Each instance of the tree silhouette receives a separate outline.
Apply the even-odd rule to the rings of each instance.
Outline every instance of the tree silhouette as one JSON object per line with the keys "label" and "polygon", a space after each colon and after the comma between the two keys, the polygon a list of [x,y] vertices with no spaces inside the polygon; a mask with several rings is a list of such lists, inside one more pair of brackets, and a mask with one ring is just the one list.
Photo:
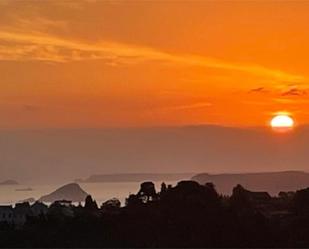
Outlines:
{"label": "tree silhouette", "polygon": [[98,210],[98,208],[97,204],[95,200],[93,200],[91,195],[88,195],[85,200],[85,209],[89,211],[94,211]]}
{"label": "tree silhouette", "polygon": [[111,198],[113,199],[108,200],[103,203],[102,202],[101,209],[104,212],[115,212],[119,210],[121,206],[121,202],[116,198]]}
{"label": "tree silhouette", "polygon": [[149,201],[156,200],[157,198],[157,194],[155,188],[155,186],[153,182],[144,182],[140,185],[140,189],[139,192],[137,194],[138,198],[142,199],[142,201],[147,203]]}
{"label": "tree silhouette", "polygon": [[[107,247],[114,248],[135,247],[140,248],[156,247],[177,248],[181,247],[214,248],[232,247],[236,248],[257,247],[265,248],[300,247],[309,248],[309,188],[286,194],[281,193],[280,197],[270,197],[267,193],[250,191],[238,185],[234,188],[232,196],[219,196],[213,183],[207,183],[203,185],[193,181],[181,181],[175,186],[170,186],[166,190],[162,183],[160,195],[156,194],[153,182],[143,182],[137,194],[130,195],[127,199],[126,206],[122,207],[119,200],[113,199],[104,202],[99,210],[92,196],[87,196],[84,206],[74,206],[68,201],[56,201],[49,207],[46,215],[28,217],[25,225],[17,227],[13,224],[0,223],[0,247],[8,247],[12,248],[23,247],[47,247],[92,248]],[[23,210],[24,205],[17,205],[19,212]],[[5,207],[0,207],[0,214],[5,211]]]}

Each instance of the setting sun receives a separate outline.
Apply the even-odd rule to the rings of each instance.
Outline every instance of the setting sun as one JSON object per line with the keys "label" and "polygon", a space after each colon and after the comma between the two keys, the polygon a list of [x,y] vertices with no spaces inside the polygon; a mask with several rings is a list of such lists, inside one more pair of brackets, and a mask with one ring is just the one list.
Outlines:
{"label": "setting sun", "polygon": [[276,115],[276,116],[272,118],[270,126],[275,129],[290,129],[294,127],[294,121],[289,115],[285,114],[279,114],[281,115]]}

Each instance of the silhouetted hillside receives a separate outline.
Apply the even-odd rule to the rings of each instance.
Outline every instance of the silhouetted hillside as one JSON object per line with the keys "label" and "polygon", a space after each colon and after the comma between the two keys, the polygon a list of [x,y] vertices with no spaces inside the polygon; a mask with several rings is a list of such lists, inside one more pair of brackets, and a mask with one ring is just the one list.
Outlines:
{"label": "silhouetted hillside", "polygon": [[266,191],[273,195],[277,195],[281,191],[293,191],[304,188],[309,186],[309,173],[298,171],[285,171],[283,172],[275,172],[253,173],[231,174],[208,174],[206,173],[193,176],[192,179],[202,184],[209,182],[214,183],[216,187],[218,192],[225,194],[231,194],[232,190],[235,185],[240,184],[246,188],[258,191]]}
{"label": "silhouetted hillside", "polygon": [[53,192],[47,195],[43,196],[39,199],[39,201],[44,202],[52,202],[60,200],[67,200],[75,202],[79,202],[84,201],[87,195],[88,195],[78,184],[74,183],[70,183],[59,188]]}
{"label": "silhouetted hillside", "polygon": [[180,181],[176,186],[166,185],[162,183],[160,192],[156,190],[153,182],[148,181],[141,184],[138,192],[129,196],[126,201],[126,205],[122,207],[118,199],[111,199],[98,206],[96,201],[90,196],[86,196],[84,204],[75,205],[67,201],[55,201],[49,207],[40,202],[15,204],[15,207],[9,206],[0,206],[0,247],[21,248],[100,248],[104,247],[113,248],[296,248],[303,247],[308,248],[309,244],[308,230],[309,226],[309,188],[305,188],[295,192],[281,192],[278,197],[272,197],[266,192],[248,190],[239,184],[233,188],[232,196],[222,196],[217,193],[214,184],[210,183],[202,185],[194,181]]}

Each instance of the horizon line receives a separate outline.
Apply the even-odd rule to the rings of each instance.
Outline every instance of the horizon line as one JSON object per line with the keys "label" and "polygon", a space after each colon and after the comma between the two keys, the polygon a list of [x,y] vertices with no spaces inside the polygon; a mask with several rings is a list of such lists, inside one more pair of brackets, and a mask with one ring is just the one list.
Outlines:
{"label": "horizon line", "polygon": [[[271,127],[266,125],[258,125],[250,126],[240,125],[242,126],[236,125],[228,125],[208,123],[200,123],[196,124],[173,125],[157,125],[133,126],[135,125],[129,126],[113,126],[91,127],[73,127],[75,126],[69,127],[20,127],[12,128],[0,127],[0,132],[3,131],[51,131],[49,130],[58,131],[64,131],[68,130],[72,131],[77,130],[75,131],[82,130],[124,130],[145,129],[149,129],[172,128],[187,128],[210,127],[227,128],[236,129],[267,129],[271,130]],[[305,127],[309,127],[309,123],[304,123],[306,124],[302,124],[295,126],[294,130]]]}

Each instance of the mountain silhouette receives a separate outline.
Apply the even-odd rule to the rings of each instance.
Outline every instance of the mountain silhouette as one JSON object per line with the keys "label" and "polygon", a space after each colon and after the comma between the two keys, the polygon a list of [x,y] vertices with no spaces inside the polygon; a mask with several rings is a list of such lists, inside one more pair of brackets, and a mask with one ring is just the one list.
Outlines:
{"label": "mountain silhouette", "polygon": [[294,191],[298,189],[306,188],[309,184],[309,173],[304,172],[300,171],[285,171],[281,172],[273,172],[251,173],[227,174],[209,174],[205,173],[196,175],[192,177],[192,180],[196,181],[202,184],[209,182],[214,183],[218,192],[228,195],[232,193],[232,189],[235,185],[240,184],[245,187],[257,191],[266,191],[273,195],[277,195],[281,191]]}
{"label": "mountain silhouette", "polygon": [[76,183],[70,183],[59,188],[53,192],[47,195],[42,196],[39,200],[39,201],[44,202],[53,202],[59,200],[67,200],[75,202],[83,202],[88,194]]}

